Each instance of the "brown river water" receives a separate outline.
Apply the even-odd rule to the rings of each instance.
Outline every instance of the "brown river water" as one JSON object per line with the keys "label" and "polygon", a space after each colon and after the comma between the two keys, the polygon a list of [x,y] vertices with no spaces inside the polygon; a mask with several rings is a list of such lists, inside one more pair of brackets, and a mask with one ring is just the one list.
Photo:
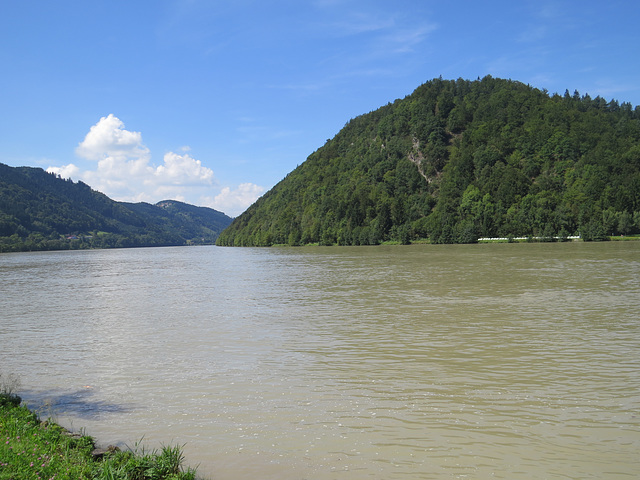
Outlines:
{"label": "brown river water", "polygon": [[0,255],[0,372],[21,377],[20,393],[32,408],[70,428],[95,436],[99,443],[156,448],[164,444],[183,444],[188,465],[197,466],[200,475],[214,480],[507,479],[628,479],[640,477],[640,242],[574,243],[560,244],[493,244],[438,246],[267,248],[194,247],[10,254]]}

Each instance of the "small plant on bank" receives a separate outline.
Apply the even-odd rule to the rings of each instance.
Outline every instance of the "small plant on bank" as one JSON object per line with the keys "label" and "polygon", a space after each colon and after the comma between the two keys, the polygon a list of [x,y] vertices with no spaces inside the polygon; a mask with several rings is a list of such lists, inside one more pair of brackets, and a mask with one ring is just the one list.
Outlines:
{"label": "small plant on bank", "polygon": [[90,461],[93,443],[89,437],[68,437],[63,434],[64,430],[56,424],[40,421],[36,415],[23,406],[5,404],[0,407],[0,460],[0,479],[23,479],[27,480],[50,479],[89,479],[91,471]]}
{"label": "small plant on bank", "polygon": [[3,376],[0,381],[0,480],[90,480],[196,480],[195,470],[181,466],[184,460],[181,446],[164,447],[159,451],[145,453],[143,449],[136,451],[121,451],[117,448],[109,449],[101,458],[94,455],[95,444],[91,437],[72,434],[53,422],[40,420],[38,416],[20,403],[20,397],[13,392],[16,384],[16,378]]}
{"label": "small plant on bank", "polygon": [[19,384],[19,379],[14,375],[10,374],[6,375],[0,372],[0,407],[5,405],[14,406],[18,406],[21,402],[21,398],[13,392],[18,388]]}
{"label": "small plant on bank", "polygon": [[147,454],[144,450],[124,451],[116,450],[106,455],[104,459],[97,467],[94,473],[96,479],[104,480],[196,480],[195,470],[190,468],[184,470],[182,466],[184,459],[181,446],[165,446],[159,451],[155,450]]}

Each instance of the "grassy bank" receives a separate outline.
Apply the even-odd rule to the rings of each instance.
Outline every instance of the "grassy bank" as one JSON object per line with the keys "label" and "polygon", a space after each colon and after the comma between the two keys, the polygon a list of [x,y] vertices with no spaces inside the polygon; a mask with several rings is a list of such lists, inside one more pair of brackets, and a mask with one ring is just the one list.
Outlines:
{"label": "grassy bank", "polygon": [[0,480],[75,480],[79,479],[116,480],[195,480],[195,470],[183,467],[183,455],[180,447],[163,447],[160,451],[145,452],[122,451],[116,448],[100,451],[96,449],[92,437],[73,434],[53,422],[43,421],[34,413],[20,403],[20,397],[12,393],[0,392]]}

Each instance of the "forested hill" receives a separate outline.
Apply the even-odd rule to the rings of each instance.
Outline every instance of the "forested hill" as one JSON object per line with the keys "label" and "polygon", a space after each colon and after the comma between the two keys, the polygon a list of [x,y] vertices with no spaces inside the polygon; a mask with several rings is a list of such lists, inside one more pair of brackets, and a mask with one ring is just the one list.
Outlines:
{"label": "forested hill", "polygon": [[232,219],[224,214],[210,208],[198,207],[171,200],[162,201],[157,204],[116,202],[83,183],[64,180],[39,168],[23,167],[10,167],[0,163],[0,252],[14,251],[182,245],[193,244],[213,244],[222,230],[230,224]]}
{"label": "forested hill", "polygon": [[488,77],[476,81],[435,79],[420,86],[410,95],[348,122],[342,130],[235,220],[218,238],[217,244],[232,246],[312,243],[349,245],[374,244],[392,239],[405,243],[424,237],[435,243],[475,242],[479,237],[538,236],[549,238],[580,234],[586,240],[601,239],[606,235],[636,233],[640,230],[640,107],[575,92],[551,95],[526,84]]}

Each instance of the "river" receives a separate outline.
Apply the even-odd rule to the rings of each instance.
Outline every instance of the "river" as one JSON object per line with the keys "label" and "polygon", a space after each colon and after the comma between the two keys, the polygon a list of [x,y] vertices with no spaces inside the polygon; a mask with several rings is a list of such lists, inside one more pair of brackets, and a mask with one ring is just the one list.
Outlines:
{"label": "river", "polygon": [[20,393],[32,408],[68,427],[95,436],[99,443],[155,448],[163,444],[183,444],[188,463],[212,480],[509,479],[637,479],[640,466],[640,242],[572,243],[558,244],[504,244],[353,247],[255,248],[192,247],[0,254],[0,372],[21,377]]}

